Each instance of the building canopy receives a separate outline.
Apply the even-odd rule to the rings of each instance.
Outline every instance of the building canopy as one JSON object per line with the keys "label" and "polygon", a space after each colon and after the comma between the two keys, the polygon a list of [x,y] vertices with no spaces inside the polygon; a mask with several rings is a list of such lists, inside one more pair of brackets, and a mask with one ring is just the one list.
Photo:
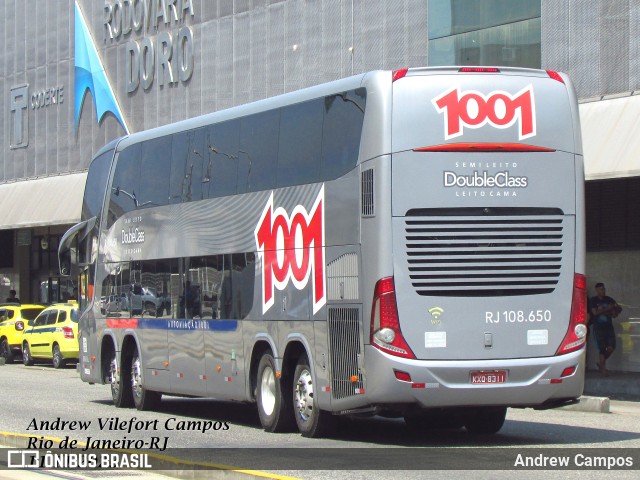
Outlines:
{"label": "building canopy", "polygon": [[585,167],[585,175],[587,180],[640,176],[640,94],[579,104]]}
{"label": "building canopy", "polygon": [[0,184],[0,229],[16,229],[29,227],[74,224],[80,221],[82,202],[87,172],[51,176],[23,181]]}

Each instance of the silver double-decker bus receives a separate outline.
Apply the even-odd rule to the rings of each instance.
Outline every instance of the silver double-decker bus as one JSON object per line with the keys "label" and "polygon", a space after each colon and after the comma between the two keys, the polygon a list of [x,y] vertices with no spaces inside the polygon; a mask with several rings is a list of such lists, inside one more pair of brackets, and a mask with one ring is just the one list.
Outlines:
{"label": "silver double-decker bus", "polygon": [[373,414],[404,417],[408,425],[423,428],[464,425],[470,432],[495,433],[503,426],[507,407],[553,408],[575,402],[583,391],[586,329],[583,160],[577,101],[572,85],[565,74],[533,69],[446,67],[371,72],[122,137],[101,148],[89,166],[81,222],[66,233],[59,248],[61,272],[78,276],[81,316],[79,324],[80,374],[84,382],[110,385],[115,406],[153,409],[165,394],[254,403],[265,431],[297,430],[309,437],[324,435],[340,414]]}

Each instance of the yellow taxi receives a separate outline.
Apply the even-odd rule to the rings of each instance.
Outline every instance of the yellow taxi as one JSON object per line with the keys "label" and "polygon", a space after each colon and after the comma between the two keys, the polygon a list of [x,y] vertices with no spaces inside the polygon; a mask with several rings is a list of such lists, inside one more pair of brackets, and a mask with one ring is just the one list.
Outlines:
{"label": "yellow taxi", "polygon": [[23,332],[33,321],[37,316],[45,307],[41,305],[31,304],[0,304],[0,357],[4,358],[6,363],[12,363],[16,357],[22,356],[22,340]]}
{"label": "yellow taxi", "polygon": [[54,304],[44,309],[23,333],[22,346],[23,362],[25,366],[33,365],[35,360],[43,359],[52,360],[54,368],[60,368],[70,359],[77,360],[79,355],[78,332],[78,324],[79,314],[77,302],[66,303]]}

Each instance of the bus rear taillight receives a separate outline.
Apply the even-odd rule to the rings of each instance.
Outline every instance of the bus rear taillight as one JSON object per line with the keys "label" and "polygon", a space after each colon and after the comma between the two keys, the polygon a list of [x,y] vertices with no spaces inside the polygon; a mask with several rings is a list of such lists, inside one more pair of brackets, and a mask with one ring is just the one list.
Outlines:
{"label": "bus rear taillight", "polygon": [[370,340],[371,344],[380,350],[395,356],[414,359],[415,356],[406,342],[401,333],[399,322],[393,276],[378,280],[375,287],[371,319],[371,335]]}
{"label": "bus rear taillight", "polygon": [[578,350],[585,344],[587,332],[586,319],[586,311],[587,307],[586,294],[586,276],[579,274],[575,274],[574,279],[570,322],[568,330],[559,348],[556,353],[556,355],[566,354]]}

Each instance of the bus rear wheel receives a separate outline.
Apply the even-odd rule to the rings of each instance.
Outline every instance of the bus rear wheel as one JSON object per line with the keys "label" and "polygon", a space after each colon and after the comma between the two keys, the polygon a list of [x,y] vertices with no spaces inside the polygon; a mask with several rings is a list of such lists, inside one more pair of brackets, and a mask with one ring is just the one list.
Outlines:
{"label": "bus rear wheel", "polygon": [[257,372],[257,386],[256,397],[260,421],[265,431],[272,432],[278,432],[291,431],[293,427],[293,420],[291,402],[291,397],[288,395],[283,395],[283,387],[286,381],[276,375],[276,371],[275,360],[271,354],[266,353],[262,355]]}
{"label": "bus rear wheel", "polygon": [[111,388],[112,400],[115,406],[119,408],[127,408],[133,405],[133,399],[131,377],[131,357],[123,357],[123,364],[120,370],[115,351],[113,352],[110,362],[108,377]]}
{"label": "bus rear wheel", "polygon": [[131,379],[133,402],[136,408],[141,411],[147,410],[151,410],[157,407],[161,399],[161,394],[157,392],[147,390],[143,385],[144,382],[142,366],[138,352],[136,351],[133,356],[131,367]]}
{"label": "bus rear wheel", "polygon": [[294,413],[297,426],[303,437],[318,437],[326,435],[332,428],[334,419],[330,412],[320,410],[317,403],[316,392],[309,361],[305,354],[299,360],[294,373],[293,394]]}
{"label": "bus rear wheel", "polygon": [[502,427],[505,420],[507,408],[505,407],[483,407],[471,410],[465,414],[464,425],[467,431],[474,434],[493,434],[498,432]]}

